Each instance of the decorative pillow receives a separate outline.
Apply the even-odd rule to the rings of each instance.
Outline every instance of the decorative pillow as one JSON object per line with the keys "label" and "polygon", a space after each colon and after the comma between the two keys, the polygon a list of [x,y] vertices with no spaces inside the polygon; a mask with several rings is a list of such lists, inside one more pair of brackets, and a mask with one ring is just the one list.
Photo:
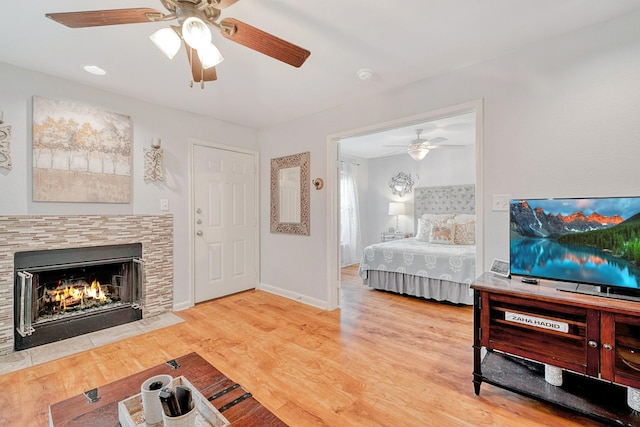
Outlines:
{"label": "decorative pillow", "polygon": [[429,242],[429,235],[430,235],[432,226],[436,224],[439,225],[445,224],[452,219],[453,215],[451,214],[423,214],[418,220],[418,229],[415,238],[417,240]]}
{"label": "decorative pillow", "polygon": [[454,244],[455,238],[455,224],[450,222],[446,222],[448,223],[440,224],[436,223],[432,225],[430,234],[429,235],[429,243],[442,244],[447,244],[451,245]]}
{"label": "decorative pillow", "polygon": [[475,245],[475,220],[468,220],[470,221],[458,222],[454,222],[455,228],[454,243],[458,245]]}

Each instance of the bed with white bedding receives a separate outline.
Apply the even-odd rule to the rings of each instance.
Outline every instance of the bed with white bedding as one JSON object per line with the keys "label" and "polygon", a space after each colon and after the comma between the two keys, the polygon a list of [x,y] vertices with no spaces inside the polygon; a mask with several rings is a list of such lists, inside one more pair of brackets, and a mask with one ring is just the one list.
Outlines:
{"label": "bed with white bedding", "polygon": [[415,238],[396,240],[370,245],[364,249],[359,269],[359,273],[365,285],[377,289],[458,304],[472,305],[473,301],[470,286],[476,276],[475,267],[476,258],[475,243],[475,185],[432,187],[416,188],[414,194],[416,233]]}

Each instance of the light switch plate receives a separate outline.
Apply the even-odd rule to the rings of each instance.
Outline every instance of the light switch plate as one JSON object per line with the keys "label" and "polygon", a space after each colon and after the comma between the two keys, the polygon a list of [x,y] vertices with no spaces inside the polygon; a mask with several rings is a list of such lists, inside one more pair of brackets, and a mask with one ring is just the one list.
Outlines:
{"label": "light switch plate", "polygon": [[509,209],[509,205],[511,197],[510,195],[493,195],[492,198],[492,210],[495,211],[508,211]]}

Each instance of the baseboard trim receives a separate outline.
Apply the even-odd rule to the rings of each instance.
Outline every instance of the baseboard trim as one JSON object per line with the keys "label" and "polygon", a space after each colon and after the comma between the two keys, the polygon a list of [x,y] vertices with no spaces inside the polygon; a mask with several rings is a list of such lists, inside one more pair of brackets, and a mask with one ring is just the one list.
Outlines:
{"label": "baseboard trim", "polygon": [[280,296],[312,306],[320,309],[327,310],[328,305],[326,301],[324,301],[313,298],[294,292],[263,283],[259,283],[257,289]]}
{"label": "baseboard trim", "polygon": [[195,305],[189,302],[180,302],[182,303],[174,304],[173,307],[173,311],[180,311],[185,310],[189,308],[194,306]]}

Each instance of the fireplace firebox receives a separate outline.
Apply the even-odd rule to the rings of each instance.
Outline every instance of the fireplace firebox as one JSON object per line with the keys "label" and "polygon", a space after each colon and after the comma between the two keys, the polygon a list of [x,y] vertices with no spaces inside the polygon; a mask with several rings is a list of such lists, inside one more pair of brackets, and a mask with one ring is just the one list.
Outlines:
{"label": "fireplace firebox", "polygon": [[61,340],[142,319],[141,307],[143,274],[142,261],[142,244],[134,244],[17,252],[14,257],[15,283],[14,294],[15,350],[17,351]]}

